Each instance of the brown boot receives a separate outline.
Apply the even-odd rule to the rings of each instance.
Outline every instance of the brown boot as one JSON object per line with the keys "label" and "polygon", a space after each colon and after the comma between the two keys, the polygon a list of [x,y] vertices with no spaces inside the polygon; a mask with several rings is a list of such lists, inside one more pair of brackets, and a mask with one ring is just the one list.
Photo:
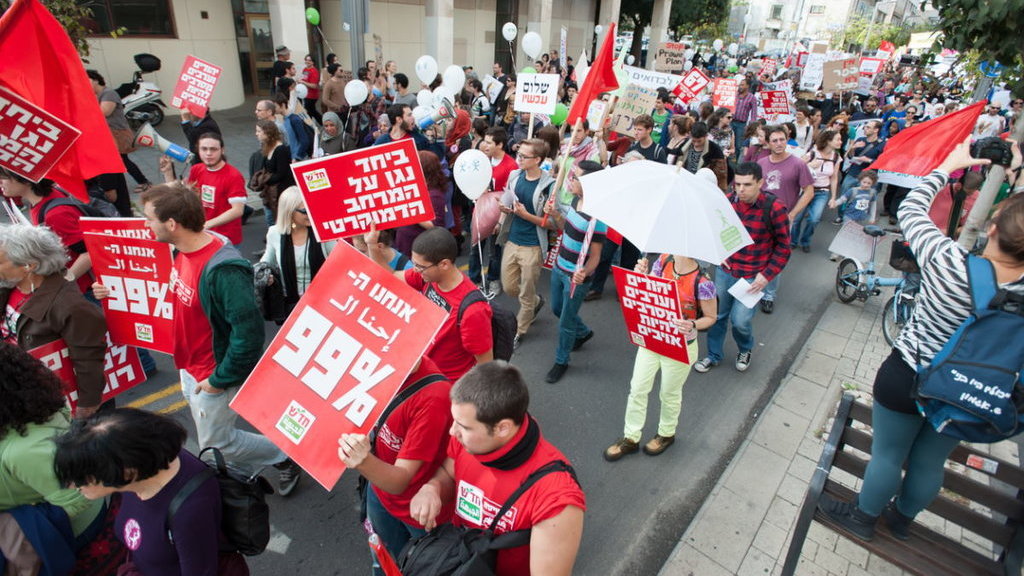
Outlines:
{"label": "brown boot", "polygon": [[638,452],[639,448],[638,442],[626,438],[622,438],[603,452],[604,457],[607,461],[612,462],[619,460],[626,455]]}
{"label": "brown boot", "polygon": [[653,456],[659,455],[675,442],[674,436],[665,436],[657,435],[644,445],[643,449],[646,454]]}

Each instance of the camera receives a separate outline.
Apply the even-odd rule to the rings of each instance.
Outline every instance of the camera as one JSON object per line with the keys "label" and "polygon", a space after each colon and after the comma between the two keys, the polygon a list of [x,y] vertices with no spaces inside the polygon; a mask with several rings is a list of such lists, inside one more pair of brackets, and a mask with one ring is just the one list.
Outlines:
{"label": "camera", "polygon": [[990,160],[993,165],[999,165],[1005,167],[1010,167],[1012,160],[1012,155],[1011,144],[997,137],[986,137],[978,140],[971,145],[971,154],[974,158]]}

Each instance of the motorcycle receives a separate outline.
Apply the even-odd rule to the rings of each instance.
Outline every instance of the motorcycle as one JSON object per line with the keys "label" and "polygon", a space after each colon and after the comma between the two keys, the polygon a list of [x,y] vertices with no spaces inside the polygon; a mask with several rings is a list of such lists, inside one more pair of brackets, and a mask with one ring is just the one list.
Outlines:
{"label": "motorcycle", "polygon": [[132,81],[120,85],[115,91],[122,99],[125,115],[132,130],[137,132],[144,124],[148,123],[152,126],[157,126],[163,121],[166,104],[161,100],[162,91],[156,83],[145,81],[143,74],[150,73],[160,70],[161,62],[159,58],[150,54],[142,53],[134,55],[134,60],[138,68],[133,74]]}

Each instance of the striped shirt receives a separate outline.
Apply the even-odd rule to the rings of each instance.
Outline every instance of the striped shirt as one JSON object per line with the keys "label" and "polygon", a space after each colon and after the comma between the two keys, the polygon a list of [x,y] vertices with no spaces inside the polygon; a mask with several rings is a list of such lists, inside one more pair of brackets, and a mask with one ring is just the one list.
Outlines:
{"label": "striped shirt", "polygon": [[[588,215],[577,212],[574,208],[565,206],[565,223],[562,235],[561,244],[555,266],[564,273],[571,275],[575,272],[579,255],[581,250],[587,229],[592,218]],[[607,232],[607,225],[598,220],[591,241],[591,250],[595,249],[599,250]]]}
{"label": "striped shirt", "polygon": [[775,197],[771,211],[771,222],[773,230],[768,227],[764,213],[767,196],[763,193],[759,194],[753,205],[739,201],[737,194],[731,193],[729,198],[742,223],[754,242],[731,255],[723,265],[731,275],[737,278],[750,278],[760,273],[769,281],[779,274],[788,262],[791,254],[788,212],[783,204]]}
{"label": "striped shirt", "polygon": [[756,120],[758,116],[757,103],[757,98],[751,91],[742,96],[737,95],[737,99],[735,107],[734,117],[734,121],[748,123]]}

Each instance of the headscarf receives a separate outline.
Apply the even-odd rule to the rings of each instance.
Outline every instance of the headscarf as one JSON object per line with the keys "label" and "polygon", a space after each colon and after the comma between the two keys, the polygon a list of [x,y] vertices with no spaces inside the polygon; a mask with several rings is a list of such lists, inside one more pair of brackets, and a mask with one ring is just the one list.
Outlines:
{"label": "headscarf", "polygon": [[450,155],[458,151],[459,141],[470,133],[472,125],[469,114],[464,110],[458,108],[451,128],[448,132],[445,139],[446,148]]}
{"label": "headscarf", "polygon": [[324,124],[329,121],[333,122],[337,126],[338,130],[336,135],[332,136],[325,130],[327,129],[321,131],[321,141],[324,142],[332,140],[342,134],[343,128],[341,120],[339,115],[331,110],[322,115],[322,121]]}

